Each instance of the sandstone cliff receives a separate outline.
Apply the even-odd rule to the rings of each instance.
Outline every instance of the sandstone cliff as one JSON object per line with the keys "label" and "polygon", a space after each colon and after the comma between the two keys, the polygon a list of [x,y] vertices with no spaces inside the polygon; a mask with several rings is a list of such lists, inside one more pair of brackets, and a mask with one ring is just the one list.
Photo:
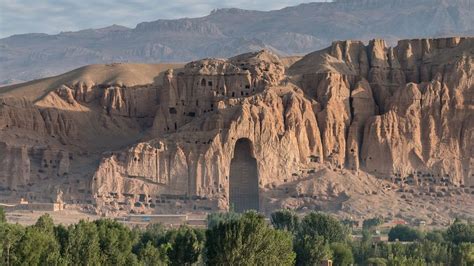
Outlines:
{"label": "sandstone cliff", "polygon": [[341,165],[348,164],[351,169],[358,170],[361,164],[364,170],[381,177],[391,178],[400,182],[406,179],[410,182],[443,182],[448,180],[456,184],[472,184],[472,122],[473,80],[472,39],[450,38],[446,39],[400,41],[397,47],[388,48],[382,40],[371,41],[367,47],[359,42],[337,42],[325,51],[310,54],[292,66],[290,73],[301,75],[301,84],[303,90],[325,106],[319,116],[334,118],[324,120],[331,124],[322,126],[325,157],[336,158],[335,162]]}
{"label": "sandstone cliff", "polygon": [[183,65],[166,66],[128,65],[100,65],[48,79],[0,89],[0,151],[0,183],[4,197],[52,200],[59,191],[69,192],[62,197],[69,203],[95,203],[99,212],[135,212],[204,211],[229,208],[237,187],[244,191],[253,177],[258,181],[260,210],[267,211],[280,207],[307,208],[321,203],[341,211],[358,195],[397,197],[391,190],[419,189],[437,197],[452,191],[461,191],[472,199],[470,187],[474,185],[474,103],[473,68],[474,38],[446,38],[436,39],[402,40],[394,47],[388,47],[383,40],[373,40],[367,45],[357,41],[337,41],[326,49],[309,54],[298,60],[282,60],[268,51],[249,53],[226,59],[203,59]]}

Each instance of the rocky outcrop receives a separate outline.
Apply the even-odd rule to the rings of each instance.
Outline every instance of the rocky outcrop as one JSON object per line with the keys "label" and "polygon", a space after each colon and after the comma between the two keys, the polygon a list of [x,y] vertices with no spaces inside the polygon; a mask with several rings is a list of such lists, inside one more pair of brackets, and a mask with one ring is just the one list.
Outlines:
{"label": "rocky outcrop", "polygon": [[[74,83],[66,79],[54,82],[35,101],[11,98],[12,92],[29,89],[22,87],[5,90],[0,107],[0,133],[3,137],[0,179],[2,187],[24,191],[29,184],[49,183],[48,189],[65,191],[65,201],[95,201],[98,211],[135,212],[205,211],[228,208],[235,203],[230,200],[230,181],[245,176],[245,180],[258,179],[258,207],[264,211],[286,206],[303,207],[320,199],[317,194],[324,194],[324,201],[335,209],[351,198],[349,179],[358,184],[354,193],[378,196],[377,183],[366,173],[386,180],[384,187],[452,188],[473,186],[474,101],[473,64],[474,40],[469,38],[401,40],[396,47],[388,47],[383,40],[373,40],[367,45],[357,41],[337,41],[326,49],[309,54],[287,68],[277,56],[267,51],[249,53],[226,59],[203,59],[160,72],[151,72],[142,78],[150,82],[132,84],[126,77],[137,77],[121,70],[121,76],[101,77],[105,82],[95,82],[89,73],[74,75]],[[105,72],[128,68],[124,66],[107,66]],[[236,148],[237,143],[246,143],[246,148]],[[324,176],[341,181],[328,180],[320,181]],[[282,200],[277,197],[289,197],[293,199]]]}
{"label": "rocky outcrop", "polygon": [[111,115],[118,115],[128,117],[152,117],[154,113],[157,100],[157,88],[151,86],[149,87],[140,87],[131,89],[118,87],[107,87],[104,91],[101,98],[101,106]]}
{"label": "rocky outcrop", "polygon": [[303,94],[290,90],[281,95],[270,90],[258,95],[237,101],[228,101],[226,106],[207,118],[190,122],[171,135],[146,143],[141,143],[125,152],[111,155],[101,163],[101,168],[95,175],[94,190],[101,192],[97,196],[102,197],[111,191],[120,195],[135,194],[138,198],[139,191],[147,191],[150,196],[163,194],[188,195],[221,199],[220,208],[228,206],[227,199],[230,162],[233,156],[236,141],[240,139],[248,139],[252,144],[259,171],[259,183],[262,188],[270,188],[274,185],[297,179],[301,172],[301,166],[309,164],[313,158],[323,159],[322,145],[316,117],[313,110],[313,103],[304,98]]}
{"label": "rocky outcrop", "polygon": [[[417,183],[423,180],[435,180],[435,182],[449,182],[468,185],[472,184],[472,176],[468,175],[470,167],[469,161],[472,156],[471,148],[468,143],[472,134],[472,110],[473,92],[472,69],[473,63],[471,54],[473,44],[472,39],[452,38],[448,39],[400,41],[397,52],[401,68],[406,77],[406,81],[411,83],[401,85],[385,101],[385,111],[381,116],[372,118],[366,128],[364,139],[366,146],[362,156],[366,164],[366,170],[395,178],[410,179]],[[391,166],[382,163],[383,158],[381,154],[392,157]],[[372,150],[378,145],[377,151]]]}
{"label": "rocky outcrop", "polygon": [[[396,47],[386,47],[385,42],[381,40],[372,40],[367,47],[359,42],[336,42],[328,49],[308,55],[293,66],[293,74],[302,74],[301,81],[303,90],[322,104],[322,110],[317,114],[324,117],[333,114],[331,119],[318,119],[329,122],[329,126],[321,126],[326,157],[338,158],[334,163],[343,164],[354,170],[361,168],[373,174],[399,181],[418,182],[425,179],[434,182],[448,181],[458,184],[470,184],[472,177],[466,175],[469,171],[471,154],[465,145],[471,136],[472,126],[469,121],[472,115],[469,111],[472,100],[472,62],[473,40],[464,38],[447,38],[400,41]],[[450,154],[450,160],[445,159],[446,154]],[[332,88],[336,88],[336,92],[328,91]],[[319,62],[314,64],[315,58]]]}
{"label": "rocky outcrop", "polygon": [[155,117],[153,131],[157,134],[165,132],[173,132],[196,117],[209,113],[214,113],[226,98],[247,97],[263,91],[267,86],[277,85],[284,78],[284,69],[283,65],[276,56],[266,52],[244,54],[227,60],[219,59],[207,59],[188,63],[181,72],[175,73],[172,69],[166,72],[163,82],[163,88],[158,95],[159,101],[159,112]]}

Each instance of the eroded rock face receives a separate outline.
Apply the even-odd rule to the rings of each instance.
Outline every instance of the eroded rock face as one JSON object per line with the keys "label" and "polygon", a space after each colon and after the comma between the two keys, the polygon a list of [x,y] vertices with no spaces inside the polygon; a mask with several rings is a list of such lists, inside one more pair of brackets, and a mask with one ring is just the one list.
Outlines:
{"label": "eroded rock face", "polygon": [[11,189],[15,189],[19,186],[25,186],[28,182],[30,178],[29,176],[30,168],[30,162],[28,156],[26,147],[12,147],[2,142],[0,145],[0,157],[1,165],[0,178],[2,187]]}
{"label": "eroded rock face", "polygon": [[[220,199],[218,207],[226,207],[228,191],[230,164],[234,152],[235,144],[239,139],[248,139],[252,144],[259,171],[259,185],[263,188],[295,179],[299,176],[301,166],[310,163],[311,158],[322,158],[322,146],[312,103],[301,94],[290,89],[279,95],[271,89],[252,97],[237,99],[231,99],[221,104],[227,107],[218,110],[212,115],[205,118],[197,119],[187,124],[174,133],[154,140],[150,142],[138,144],[125,153],[111,155],[101,165],[104,169],[96,173],[95,189],[99,191],[134,194],[146,187],[149,195],[172,194],[184,196],[195,195],[199,197]],[[104,194],[97,195],[105,198]]]}
{"label": "eroded rock face", "polygon": [[[83,193],[68,200],[81,202],[94,199],[99,212],[166,212],[205,211],[229,208],[230,177],[232,161],[237,141],[250,142],[249,158],[238,162],[256,161],[260,199],[250,204],[266,211],[285,206],[300,207],[307,206],[323,192],[325,201],[333,199],[335,208],[350,198],[350,185],[327,181],[321,183],[327,188],[317,188],[318,180],[331,171],[351,171],[343,177],[357,182],[357,193],[378,194],[376,188],[365,191],[365,184],[377,184],[372,181],[364,181],[369,173],[399,186],[412,185],[421,187],[474,185],[474,121],[473,55],[474,38],[448,38],[400,41],[396,47],[387,47],[383,40],[373,40],[366,46],[362,42],[346,41],[336,42],[329,48],[309,54],[286,69],[278,57],[266,51],[245,54],[227,59],[203,59],[156,75],[154,84],[127,86],[126,81],[122,84],[66,83],[48,91],[33,103],[26,100],[3,98],[0,107],[0,132],[5,139],[2,149],[0,180],[3,187],[27,190],[24,185],[37,183],[41,180],[62,180],[59,188],[67,193],[75,181],[80,187],[71,193]],[[239,169],[250,174],[253,170],[242,165]],[[23,146],[18,144],[19,137],[25,140]],[[283,200],[278,197],[291,197],[295,200]],[[313,200],[301,200],[309,194]],[[81,174],[83,166],[89,170]]]}
{"label": "eroded rock face", "polygon": [[159,101],[159,111],[156,115],[152,132],[156,135],[169,132],[175,132],[178,128],[194,119],[207,113],[214,113],[225,99],[247,97],[261,92],[266,88],[273,85],[278,85],[284,77],[284,69],[283,65],[276,56],[267,52],[260,52],[240,55],[226,60],[222,59],[206,59],[188,63],[183,69],[176,71],[170,70],[166,72],[163,82],[163,88],[158,95]]}
{"label": "eroded rock face", "polygon": [[[418,183],[424,180],[448,181],[457,184],[471,184],[472,178],[470,174],[472,153],[469,143],[472,137],[472,103],[473,99],[472,62],[473,39],[458,38],[411,40],[401,41],[395,48],[387,48],[382,40],[371,41],[367,47],[359,42],[337,42],[324,53],[316,52],[307,56],[293,66],[293,74],[302,74],[302,89],[322,104],[322,109],[317,116],[332,117],[331,119],[318,119],[330,124],[320,126],[322,133],[326,157],[336,158],[335,163],[344,164],[351,169],[362,169],[380,177],[384,177]],[[320,60],[317,65],[312,62],[315,58]]]}

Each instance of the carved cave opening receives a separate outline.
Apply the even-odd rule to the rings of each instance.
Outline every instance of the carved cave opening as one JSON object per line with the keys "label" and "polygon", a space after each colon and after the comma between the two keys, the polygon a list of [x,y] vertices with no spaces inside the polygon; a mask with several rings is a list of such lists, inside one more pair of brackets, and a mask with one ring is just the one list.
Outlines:
{"label": "carved cave opening", "polygon": [[229,190],[229,194],[230,206],[237,212],[243,212],[247,210],[259,210],[259,194],[258,175],[257,162],[252,153],[252,144],[250,140],[245,138],[237,140],[234,151],[234,156],[231,161],[230,167]]}

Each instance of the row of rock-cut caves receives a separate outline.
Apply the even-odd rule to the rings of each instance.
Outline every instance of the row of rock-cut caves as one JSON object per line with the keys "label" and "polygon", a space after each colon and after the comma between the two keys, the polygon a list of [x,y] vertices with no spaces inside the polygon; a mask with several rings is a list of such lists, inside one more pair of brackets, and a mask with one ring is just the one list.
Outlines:
{"label": "row of rock-cut caves", "polygon": [[[222,94],[222,96],[225,96],[224,88],[223,87],[219,88],[219,92],[217,86],[218,85],[213,86],[213,81],[211,80],[206,81],[206,80],[204,77],[199,84],[199,82],[196,84],[199,85],[203,88],[209,88],[213,89],[215,87],[214,93],[215,91],[215,96],[218,94]],[[253,83],[253,88],[250,83],[245,84],[241,83],[240,86],[240,96],[248,96],[252,94],[256,91],[257,84],[255,80]],[[236,95],[236,91],[231,91],[229,95],[226,96],[228,96],[235,97],[239,97],[238,92]],[[244,86],[246,90],[242,90],[242,86]]]}
{"label": "row of rock-cut caves", "polygon": [[234,155],[231,161],[230,167],[229,188],[229,202],[230,208],[237,212],[243,212],[247,210],[259,210],[259,190],[258,173],[257,162],[252,151],[252,144],[250,140],[246,138],[237,139],[234,150]]}

